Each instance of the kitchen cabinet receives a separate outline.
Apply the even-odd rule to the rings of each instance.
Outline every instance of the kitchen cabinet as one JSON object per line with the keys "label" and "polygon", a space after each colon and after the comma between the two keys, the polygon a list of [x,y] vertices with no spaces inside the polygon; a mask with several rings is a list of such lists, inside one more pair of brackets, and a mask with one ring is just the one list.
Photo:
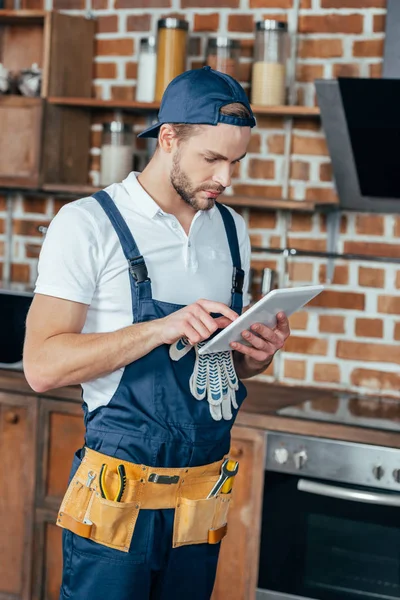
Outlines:
{"label": "kitchen cabinet", "polygon": [[212,600],[226,600],[227,596],[232,600],[251,600],[255,598],[255,592],[258,574],[258,559],[259,539],[261,527],[261,514],[264,479],[264,468],[266,441],[265,432],[245,427],[234,427],[232,434],[231,457],[239,461],[240,465],[233,489],[233,504],[230,509],[227,535],[222,542],[220,557],[215,585]]}
{"label": "kitchen cabinet", "polygon": [[1,491],[0,506],[0,600],[29,600],[30,596],[34,495],[36,458],[35,444],[36,440],[37,406],[37,399],[33,397],[5,392],[0,392],[0,487]]}

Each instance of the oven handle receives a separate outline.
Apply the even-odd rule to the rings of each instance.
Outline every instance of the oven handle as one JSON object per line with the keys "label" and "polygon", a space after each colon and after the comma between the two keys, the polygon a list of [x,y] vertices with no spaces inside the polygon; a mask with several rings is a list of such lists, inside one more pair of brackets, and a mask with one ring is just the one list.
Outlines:
{"label": "oven handle", "polygon": [[394,507],[400,507],[400,495],[390,495],[358,490],[323,484],[303,479],[299,479],[297,486],[297,490],[314,494],[326,496],[339,499]]}

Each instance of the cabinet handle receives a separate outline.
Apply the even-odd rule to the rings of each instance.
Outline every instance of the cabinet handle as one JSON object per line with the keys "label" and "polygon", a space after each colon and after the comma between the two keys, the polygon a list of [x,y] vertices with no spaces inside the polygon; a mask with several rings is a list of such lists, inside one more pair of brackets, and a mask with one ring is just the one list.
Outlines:
{"label": "cabinet handle", "polygon": [[19,422],[19,416],[17,413],[9,411],[5,415],[5,421],[10,424],[15,424]]}
{"label": "cabinet handle", "polygon": [[230,455],[231,457],[236,459],[241,457],[243,454],[243,449],[239,447],[233,446],[232,446],[230,451]]}

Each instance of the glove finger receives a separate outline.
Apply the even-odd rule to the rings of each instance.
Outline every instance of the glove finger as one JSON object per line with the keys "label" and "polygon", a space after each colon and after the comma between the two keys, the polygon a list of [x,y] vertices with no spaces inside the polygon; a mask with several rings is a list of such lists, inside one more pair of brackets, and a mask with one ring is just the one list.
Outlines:
{"label": "glove finger", "polygon": [[223,394],[221,378],[221,372],[219,364],[218,356],[216,353],[209,355],[208,362],[208,402],[212,405],[219,405],[222,401]]}
{"label": "glove finger", "polygon": [[169,353],[171,360],[176,361],[180,360],[184,356],[190,351],[193,347],[188,341],[183,338],[181,338],[171,345],[169,349]]}
{"label": "glove finger", "polygon": [[224,365],[227,373],[227,377],[229,382],[230,387],[234,389],[238,389],[239,382],[238,379],[235,369],[233,360],[233,356],[232,352],[227,352],[226,355],[224,362]]}
{"label": "glove finger", "polygon": [[222,419],[222,412],[221,405],[214,405],[210,404],[209,406],[211,415],[214,420],[219,421]]}
{"label": "glove finger", "polygon": [[207,360],[202,356],[198,354],[198,348],[196,345],[196,356],[193,373],[190,378],[189,383],[190,390],[192,394],[196,399],[201,400],[205,398],[208,385],[207,374]]}
{"label": "glove finger", "polygon": [[231,420],[233,415],[232,416],[231,403],[231,399],[230,394],[227,394],[223,399],[221,406],[222,410],[222,415],[223,419],[227,420]]}

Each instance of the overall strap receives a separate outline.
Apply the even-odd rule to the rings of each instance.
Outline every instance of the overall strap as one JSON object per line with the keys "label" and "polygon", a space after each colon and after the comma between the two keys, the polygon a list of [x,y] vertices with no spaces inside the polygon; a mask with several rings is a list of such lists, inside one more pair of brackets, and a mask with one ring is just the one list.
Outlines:
{"label": "overall strap", "polygon": [[231,293],[231,308],[240,314],[242,312],[243,304],[243,294],[244,272],[241,266],[241,260],[236,227],[232,214],[225,206],[217,202],[215,203],[222,217],[225,228],[233,264],[232,286]]}
{"label": "overall strap", "polygon": [[129,273],[131,274],[130,281],[132,296],[134,322],[137,321],[139,313],[139,303],[141,299],[152,297],[151,284],[144,258],[141,254],[135,241],[124,219],[108,193],[103,190],[92,195],[97,200],[107,215],[120,241],[125,256],[128,262]]}

